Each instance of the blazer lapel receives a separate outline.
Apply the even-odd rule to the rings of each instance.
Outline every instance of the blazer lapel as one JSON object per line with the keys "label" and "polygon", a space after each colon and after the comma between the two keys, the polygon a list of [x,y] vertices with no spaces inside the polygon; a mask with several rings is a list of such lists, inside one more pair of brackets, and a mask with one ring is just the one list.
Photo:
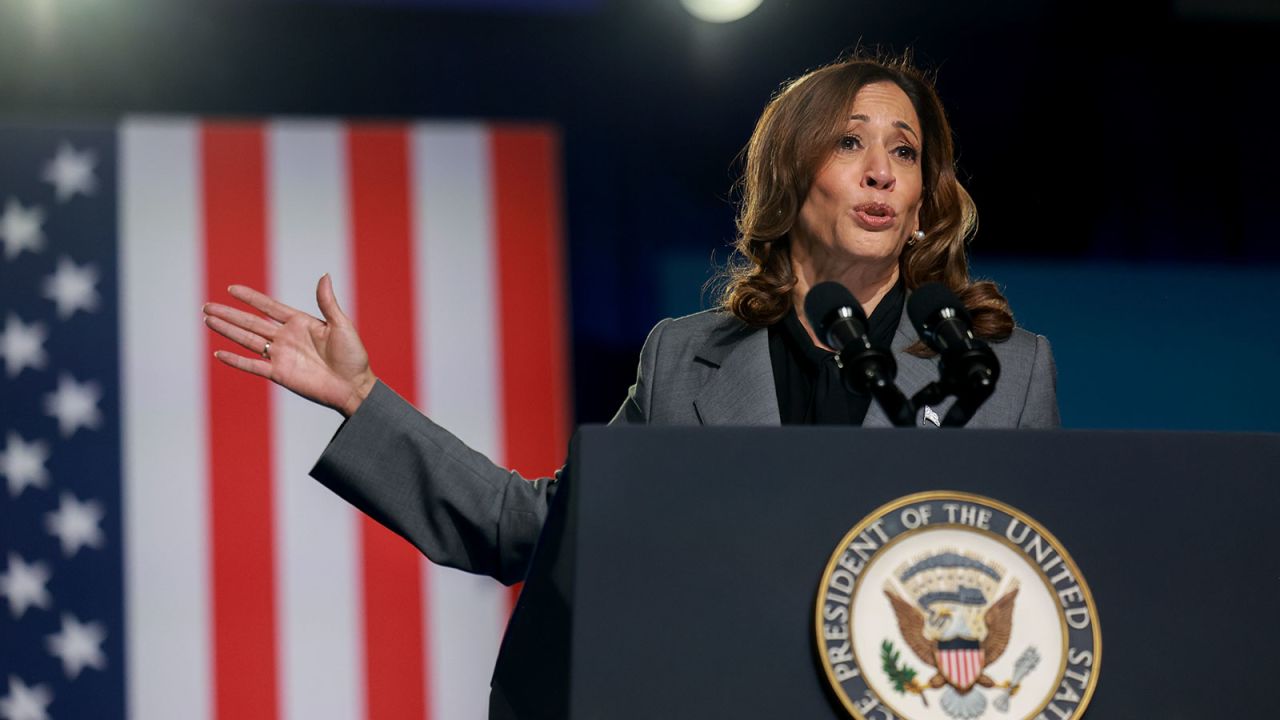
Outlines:
{"label": "blazer lapel", "polygon": [[736,321],[737,325],[713,332],[707,342],[695,355],[694,361],[713,367],[709,380],[698,393],[693,402],[699,421],[705,425],[781,425],[768,342],[768,331],[763,328],[752,328]]}

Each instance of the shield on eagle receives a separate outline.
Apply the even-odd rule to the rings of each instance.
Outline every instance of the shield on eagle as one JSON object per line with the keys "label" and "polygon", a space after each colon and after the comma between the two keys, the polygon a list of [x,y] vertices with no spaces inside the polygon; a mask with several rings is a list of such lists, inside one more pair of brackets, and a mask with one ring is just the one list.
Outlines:
{"label": "shield on eagle", "polygon": [[979,678],[986,665],[983,651],[978,642],[965,640],[956,640],[948,642],[940,642],[936,655],[935,666],[949,684],[962,693],[967,692]]}

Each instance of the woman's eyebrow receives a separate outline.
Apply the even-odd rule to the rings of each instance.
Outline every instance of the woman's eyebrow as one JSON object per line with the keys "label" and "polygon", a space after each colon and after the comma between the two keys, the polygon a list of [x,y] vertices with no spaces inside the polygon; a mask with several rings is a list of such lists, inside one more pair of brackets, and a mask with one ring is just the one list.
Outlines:
{"label": "woman's eyebrow", "polygon": [[[893,122],[893,126],[910,132],[918,140],[919,136],[915,130],[907,122],[900,120]],[[869,116],[862,114],[851,114],[848,119],[866,122],[870,122]]]}

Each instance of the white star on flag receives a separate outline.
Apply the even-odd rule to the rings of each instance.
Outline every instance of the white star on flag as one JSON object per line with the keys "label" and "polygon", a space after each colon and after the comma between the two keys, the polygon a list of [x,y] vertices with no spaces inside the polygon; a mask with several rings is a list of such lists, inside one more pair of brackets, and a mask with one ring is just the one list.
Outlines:
{"label": "white star on flag", "polygon": [[7,318],[4,330],[0,334],[0,354],[4,359],[7,377],[16,377],[26,366],[37,370],[45,367],[47,357],[43,348],[43,343],[47,337],[47,332],[42,324],[37,322],[27,326],[15,313],[10,313]]}
{"label": "white star on flag", "polygon": [[76,265],[70,258],[64,256],[59,259],[56,271],[44,280],[44,297],[54,300],[59,318],[65,319],[71,316],[76,310],[93,311],[97,309],[100,299],[95,287],[98,277],[98,273],[91,263],[81,267]]}
{"label": "white star on flag", "polygon": [[77,152],[70,143],[65,141],[60,145],[55,157],[46,164],[43,175],[44,180],[54,185],[58,202],[66,202],[79,193],[89,197],[95,191],[97,184],[93,171],[96,160],[94,153],[88,150]]}
{"label": "white star on flag", "polygon": [[30,688],[17,676],[9,675],[9,693],[0,700],[0,716],[7,720],[48,720],[47,707],[52,701],[52,694],[46,686],[40,684]]}
{"label": "white star on flag", "polygon": [[86,666],[101,670],[106,667],[106,657],[99,646],[104,641],[106,633],[101,624],[96,622],[81,623],[71,614],[65,612],[62,616],[62,626],[61,631],[47,637],[49,653],[61,659],[64,670],[70,679],[75,679]]}
{"label": "white star on flag", "polygon": [[49,459],[49,451],[45,443],[37,440],[27,444],[16,432],[10,431],[7,436],[6,447],[0,454],[0,474],[6,476],[10,495],[17,498],[27,486],[42,488],[47,487],[49,476],[44,464]]}
{"label": "white star on flag", "polygon": [[10,552],[8,556],[8,570],[0,576],[0,594],[8,598],[11,613],[15,619],[21,618],[27,609],[33,606],[48,610],[52,598],[45,587],[52,575],[43,563],[37,562],[28,565],[17,553]]}
{"label": "white star on flag", "polygon": [[41,227],[44,221],[44,211],[36,205],[25,209],[20,202],[11,196],[7,200],[4,212],[0,217],[0,242],[3,242],[5,259],[9,261],[14,259],[24,250],[39,252],[44,246],[44,237]]}
{"label": "white star on flag", "polygon": [[101,391],[97,383],[90,381],[79,383],[70,374],[63,373],[59,379],[57,390],[45,396],[45,406],[46,414],[57,418],[61,434],[65,437],[71,436],[81,427],[95,429],[100,425],[102,418],[96,404],[101,398]]}
{"label": "white star on flag", "polygon": [[105,540],[98,523],[104,518],[104,511],[98,503],[93,500],[82,502],[69,492],[62,492],[59,507],[56,511],[46,514],[46,527],[49,533],[55,536],[60,540],[64,554],[69,557],[73,556],[83,547],[100,548]]}

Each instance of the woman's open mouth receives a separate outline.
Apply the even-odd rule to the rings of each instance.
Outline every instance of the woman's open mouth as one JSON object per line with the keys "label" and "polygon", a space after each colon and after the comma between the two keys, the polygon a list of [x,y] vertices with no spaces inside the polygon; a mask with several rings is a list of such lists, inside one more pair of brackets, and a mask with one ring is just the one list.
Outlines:
{"label": "woman's open mouth", "polygon": [[853,209],[856,222],[865,229],[872,230],[883,230],[893,225],[895,221],[896,211],[886,203],[872,203],[864,203],[854,207]]}

